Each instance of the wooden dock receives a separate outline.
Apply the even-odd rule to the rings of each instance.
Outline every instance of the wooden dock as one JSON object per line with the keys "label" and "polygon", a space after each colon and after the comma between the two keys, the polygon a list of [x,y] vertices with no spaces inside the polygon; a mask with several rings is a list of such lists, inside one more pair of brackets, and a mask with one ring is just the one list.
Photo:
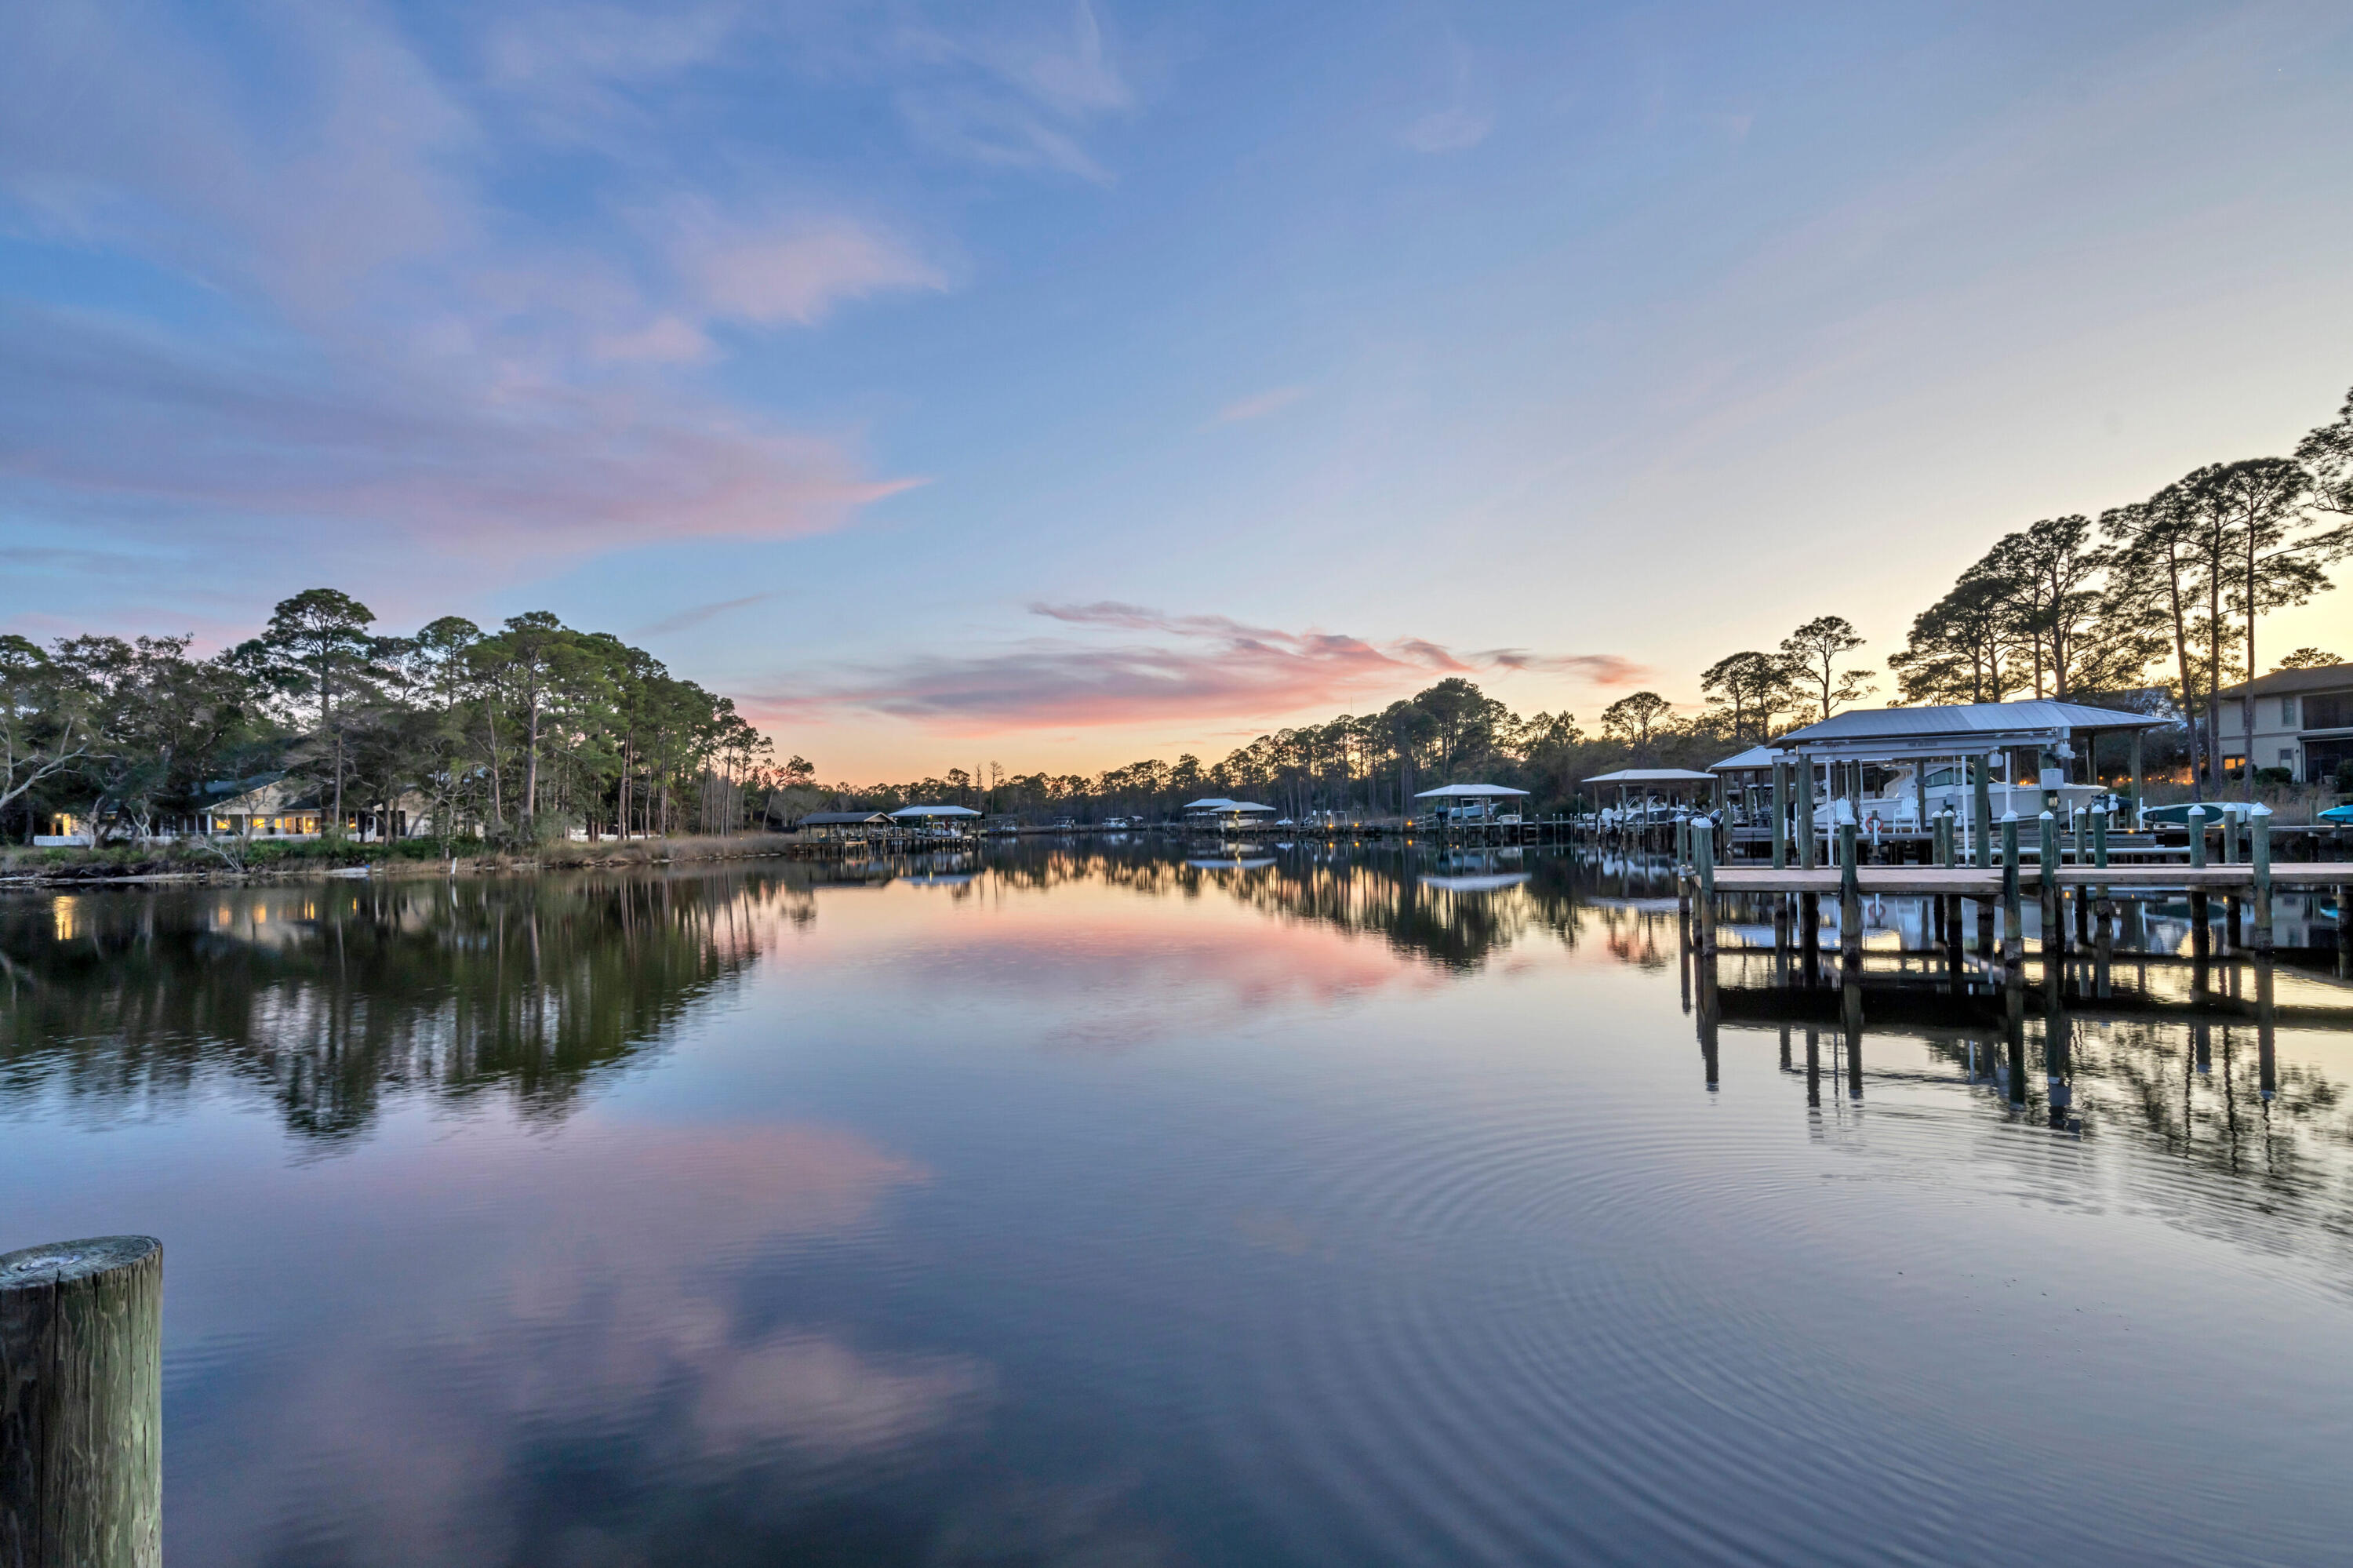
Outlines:
{"label": "wooden dock", "polygon": [[[2053,880],[2060,888],[2105,887],[2119,890],[2177,890],[2252,895],[2255,890],[2255,868],[2246,864],[2194,866],[2177,864],[2067,865],[2056,867]],[[1861,895],[2000,897],[2004,890],[2003,869],[1865,864],[1855,867],[1856,884]],[[1795,893],[1836,895],[1841,891],[1841,872],[1834,865],[1810,870],[1720,866],[1712,874],[1717,895]],[[2338,886],[2353,884],[2353,862],[2273,863],[2268,872],[2274,888]],[[2044,885],[2041,867],[2023,863],[2017,874],[2021,891],[2035,894]]]}

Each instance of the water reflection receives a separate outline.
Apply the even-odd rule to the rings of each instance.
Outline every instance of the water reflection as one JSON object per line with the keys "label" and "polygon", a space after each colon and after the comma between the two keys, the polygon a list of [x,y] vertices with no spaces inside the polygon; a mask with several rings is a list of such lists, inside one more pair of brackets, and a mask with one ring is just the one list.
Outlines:
{"label": "water reflection", "polygon": [[2028,937],[2016,959],[1974,907],[1868,901],[1850,946],[1834,906],[1734,906],[1701,952],[1664,863],[1642,859],[1315,847],[1228,856],[1077,840],[923,857],[549,880],[93,893],[0,903],[0,1221],[41,1234],[153,1227],[174,1247],[167,1397],[170,1552],[176,1564],[1652,1561],[2323,1560],[2353,1525],[2328,1442],[2353,1388],[2329,1348],[2353,1330],[2353,1010],[2310,941],[2269,964],[2233,949],[2227,913],[2151,900]]}
{"label": "water reflection", "polygon": [[55,1092],[90,1114],[155,1113],[212,1079],[268,1096],[296,1135],[330,1144],[369,1128],[390,1097],[417,1094],[453,1104],[495,1091],[530,1118],[561,1117],[593,1079],[654,1044],[757,959],[763,909],[807,919],[815,910],[807,893],[768,884],[679,877],[617,880],[543,879],[513,883],[326,883],[214,890],[117,891],[0,901],[0,1104]]}

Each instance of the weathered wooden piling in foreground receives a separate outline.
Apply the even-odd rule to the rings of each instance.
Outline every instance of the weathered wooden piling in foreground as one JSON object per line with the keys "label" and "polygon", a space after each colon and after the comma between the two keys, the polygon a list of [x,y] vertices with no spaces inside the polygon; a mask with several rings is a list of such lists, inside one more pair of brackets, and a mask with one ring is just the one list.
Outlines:
{"label": "weathered wooden piling in foreground", "polygon": [[162,1480],[161,1436],[162,1245],[149,1236],[115,1236],[61,1243],[0,1255],[0,1563],[8,1568],[153,1568],[161,1563]]}

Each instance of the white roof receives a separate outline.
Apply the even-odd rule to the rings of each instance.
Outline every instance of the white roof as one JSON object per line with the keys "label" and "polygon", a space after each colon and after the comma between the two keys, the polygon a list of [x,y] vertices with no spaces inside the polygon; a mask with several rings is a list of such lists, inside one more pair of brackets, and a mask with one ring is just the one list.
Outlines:
{"label": "white roof", "polygon": [[1710,773],[1748,770],[1759,770],[1770,768],[1775,762],[1790,759],[1791,754],[1767,746],[1757,746],[1711,765]]}
{"label": "white roof", "polygon": [[1783,751],[1872,758],[1965,754],[2010,747],[2041,746],[2065,739],[2074,730],[2156,728],[2172,721],[2143,713],[2094,707],[2052,699],[2005,703],[1850,710],[1778,737],[1773,744]]}
{"label": "white roof", "polygon": [[1651,783],[1713,782],[1713,774],[1676,768],[1628,768],[1584,779],[1588,783]]}
{"label": "white roof", "polygon": [[1458,798],[1525,797],[1529,791],[1492,784],[1452,784],[1416,793],[1415,799]]}
{"label": "white roof", "polygon": [[982,812],[957,805],[915,805],[902,808],[888,814],[893,818],[913,817],[978,817]]}
{"label": "white roof", "polygon": [[1235,812],[1271,812],[1275,809],[1269,806],[1221,798],[1214,798],[1191,802],[1182,809],[1188,810]]}

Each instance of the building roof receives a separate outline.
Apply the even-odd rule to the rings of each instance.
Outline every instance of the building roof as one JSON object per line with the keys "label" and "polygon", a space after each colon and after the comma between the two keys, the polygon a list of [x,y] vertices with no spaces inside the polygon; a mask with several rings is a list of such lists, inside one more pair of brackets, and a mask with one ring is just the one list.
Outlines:
{"label": "building roof", "polygon": [[2353,688],[2353,663],[2339,663],[2314,668],[2275,671],[2251,683],[2222,688],[2215,694],[2225,699],[2251,694],[2256,696],[2293,694],[2311,691]]}
{"label": "building roof", "polygon": [[888,821],[889,818],[880,811],[870,810],[813,811],[798,819],[798,826],[847,825],[870,824]]}
{"label": "building roof", "polygon": [[1966,753],[2012,746],[2040,745],[2063,739],[2078,730],[2149,728],[2172,722],[2147,714],[2047,700],[2005,703],[1850,710],[1778,737],[1773,744],[1782,751],[1882,758]]}
{"label": "building roof", "polygon": [[1260,804],[1236,800],[1225,798],[1208,798],[1187,803],[1183,809],[1187,811],[1257,813],[1272,811],[1274,808]]}
{"label": "building roof", "polygon": [[1607,784],[1714,782],[1710,773],[1676,768],[1629,768],[1587,779],[1582,782],[1597,784]]}
{"label": "building roof", "polygon": [[1790,759],[1791,754],[1767,746],[1757,746],[1711,765],[1709,771],[1715,773],[1767,769],[1776,762]]}
{"label": "building roof", "polygon": [[1521,797],[1528,795],[1529,791],[1493,784],[1451,784],[1416,793],[1415,799],[1445,798],[1480,798]]}
{"label": "building roof", "polygon": [[892,818],[979,817],[982,812],[957,805],[927,804],[904,807],[889,814]]}

